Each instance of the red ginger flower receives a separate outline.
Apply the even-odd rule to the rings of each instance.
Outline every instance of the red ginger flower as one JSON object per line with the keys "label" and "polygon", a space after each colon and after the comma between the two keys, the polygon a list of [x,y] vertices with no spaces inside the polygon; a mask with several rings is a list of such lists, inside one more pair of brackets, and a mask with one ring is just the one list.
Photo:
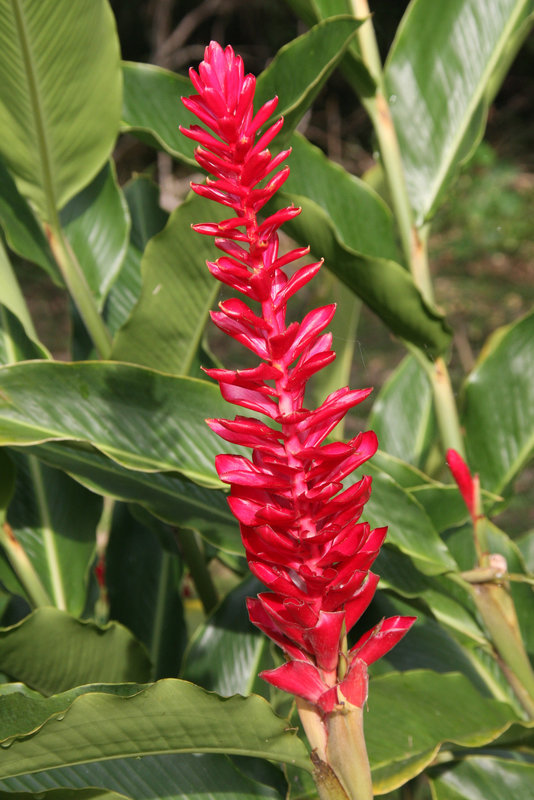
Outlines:
{"label": "red ginger flower", "polygon": [[413,617],[393,617],[381,621],[347,652],[346,635],[370,604],[379,578],[369,570],[386,535],[386,527],[373,530],[359,518],[372,489],[369,476],[344,489],[343,480],[376,452],[377,442],[374,432],[362,432],[346,443],[322,443],[350,408],[366,398],[371,390],[350,391],[346,386],[330,394],[318,409],[309,410],[303,406],[306,383],[311,376],[334,359],[331,333],[322,334],[336,312],[333,304],[310,311],[301,322],[285,323],[286,309],[289,298],[315,276],[322,262],[305,265],[289,277],[282,269],[310,251],[302,247],[280,257],[277,231],[283,223],[299,214],[301,208],[287,207],[259,222],[257,214],[289,176],[287,165],[270,177],[291,152],[286,150],[273,157],[267,147],[284,124],[281,118],[255,139],[278,105],[276,96],[253,114],[255,77],[244,74],[242,58],[212,41],[197,72],[191,68],[190,77],[198,94],[182,100],[211,132],[196,124],[181,132],[201,145],[194,154],[198,163],[214,176],[203,185],[192,184],[194,192],[231,208],[235,215],[220,223],[194,225],[195,231],[215,237],[215,245],[225,254],[207,265],[214,276],[256,303],[254,309],[238,298],[223,301],[211,316],[215,324],[258,356],[259,366],[242,370],[210,369],[205,372],[218,381],[225,400],[268,417],[270,424],[246,416],[206,421],[225,440],[252,448],[252,459],[234,455],[219,455],[215,463],[220,479],[231,486],[229,504],[238,521],[250,569],[269,590],[248,601],[249,618],[284,650],[288,662],[261,675],[272,684],[308,701],[326,715],[345,700],[360,708],[367,698],[367,666],[388,652],[415,622]]}

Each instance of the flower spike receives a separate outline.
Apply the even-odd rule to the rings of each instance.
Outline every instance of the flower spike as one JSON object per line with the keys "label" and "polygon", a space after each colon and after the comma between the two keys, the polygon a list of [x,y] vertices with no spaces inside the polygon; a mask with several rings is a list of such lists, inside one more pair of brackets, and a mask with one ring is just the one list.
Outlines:
{"label": "flower spike", "polygon": [[335,312],[335,305],[311,310],[302,321],[286,324],[287,301],[319,272],[322,262],[307,264],[288,276],[284,270],[310,251],[302,247],[279,256],[278,229],[301,211],[294,207],[283,208],[260,222],[257,215],[289,176],[289,168],[283,165],[290,150],[273,157],[267,147],[283,125],[283,119],[271,120],[278,101],[275,97],[253,113],[255,77],[244,74],[243,61],[232,49],[211,42],[197,71],[189,71],[197,94],[182,100],[202,123],[182,132],[197,142],[196,161],[212,175],[204,184],[192,184],[193,191],[231,209],[231,216],[224,222],[195,224],[195,231],[215,238],[215,246],[224,254],[207,265],[214,277],[257,304],[254,309],[242,299],[225,300],[211,316],[216,325],[259,357],[258,366],[242,370],[212,369],[205,372],[219,383],[224,399],[266,418],[266,423],[254,417],[208,420],[209,427],[225,440],[252,448],[252,458],[221,454],[215,461],[220,479],[231,486],[229,504],[239,523],[250,569],[268,589],[248,602],[250,620],[282,648],[288,661],[280,667],[261,673],[266,681],[308,702],[323,719],[347,703],[361,708],[367,699],[367,666],[389,651],[415,622],[413,617],[394,617],[381,621],[349,650],[345,638],[371,601],[379,578],[369,571],[387,532],[385,528],[373,530],[359,519],[370,492],[370,477],[345,485],[344,481],[377,451],[375,433],[362,433],[346,443],[322,443],[347,412],[368,396],[370,389],[351,391],[347,386],[334,392],[315,410],[303,406],[307,380],[334,359],[331,334],[324,333]]}

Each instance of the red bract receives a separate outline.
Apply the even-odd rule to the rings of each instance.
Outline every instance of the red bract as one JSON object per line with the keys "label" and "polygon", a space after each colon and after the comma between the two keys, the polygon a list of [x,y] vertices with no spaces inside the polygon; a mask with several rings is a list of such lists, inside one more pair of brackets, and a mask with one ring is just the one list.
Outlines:
{"label": "red bract", "polygon": [[479,513],[477,509],[477,499],[480,490],[478,475],[472,476],[468,466],[458,452],[453,449],[449,449],[446,454],[446,460],[450,470],[463,498],[474,525],[476,525]]}
{"label": "red bract", "polygon": [[224,255],[207,265],[214,276],[255,303],[254,308],[239,299],[225,300],[211,316],[216,325],[259,357],[259,366],[238,371],[218,369],[205,371],[218,381],[225,400],[266,417],[267,423],[248,417],[208,420],[210,427],[225,440],[252,448],[252,457],[218,455],[215,466],[222,481],[231,485],[229,504],[239,523],[250,569],[269,590],[248,601],[250,619],[283,649],[289,662],[261,674],[267,681],[312,703],[325,715],[346,700],[360,708],[367,698],[367,666],[390,650],[414,623],[414,617],[395,617],[382,621],[347,651],[346,635],[372,600],[378,578],[369,571],[384,539],[386,528],[373,530],[359,519],[372,486],[368,476],[346,486],[345,479],[372,456],[378,446],[374,432],[362,432],[346,443],[322,443],[348,411],[367,397],[371,389],[352,391],[345,387],[331,393],[317,410],[303,406],[306,381],[335,358],[331,335],[322,333],[332,320],[336,306],[330,305],[310,311],[301,322],[285,323],[288,299],[314,277],[322,263],[306,264],[289,277],[283,269],[310,251],[304,247],[280,256],[277,230],[301,211],[295,207],[284,208],[260,221],[257,214],[289,176],[288,166],[275,173],[290,153],[288,149],[273,157],[266,147],[284,124],[281,118],[256,137],[276,109],[277,97],[253,112],[255,77],[244,74],[242,58],[212,41],[198,70],[189,72],[198,94],[182,100],[211,132],[195,124],[182,133],[202,145],[196,149],[197,162],[214,176],[203,185],[193,184],[194,191],[232,209],[234,216],[217,224],[206,223],[194,226],[199,233],[211,235]]}

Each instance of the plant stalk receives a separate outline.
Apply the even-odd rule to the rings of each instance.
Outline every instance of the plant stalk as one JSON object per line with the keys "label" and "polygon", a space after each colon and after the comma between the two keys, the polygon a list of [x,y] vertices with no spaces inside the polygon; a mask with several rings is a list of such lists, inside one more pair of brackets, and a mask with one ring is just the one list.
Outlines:
{"label": "plant stalk", "polygon": [[336,710],[323,718],[317,708],[308,702],[297,697],[296,704],[303,727],[312,748],[311,760],[314,766],[314,776],[320,800],[373,800],[372,782],[363,729],[363,709],[346,702]]}
{"label": "plant stalk", "polygon": [[[427,228],[418,229],[415,224],[405,179],[400,148],[386,92],[383,70],[372,21],[368,18],[357,32],[362,59],[375,81],[377,89],[374,97],[362,99],[375,128],[384,170],[398,227],[403,252],[415,284],[427,302],[433,304],[434,296],[428,261]],[[444,449],[452,448],[464,455],[463,439],[449,373],[443,358],[439,357],[434,364],[434,370],[427,370],[433,390],[438,424]],[[354,14],[359,18],[370,17],[368,0],[351,0]]]}
{"label": "plant stalk", "polygon": [[496,582],[471,585],[471,591],[478,610],[490,634],[500,658],[502,668],[517,697],[530,719],[534,719],[534,674],[522,640],[513,600],[505,586]]}
{"label": "plant stalk", "polygon": [[112,337],[99,312],[92,293],[79,263],[66,238],[56,215],[54,223],[45,223],[44,227],[53,254],[70,293],[91,338],[101,358],[106,360],[111,355]]}
{"label": "plant stalk", "polygon": [[54,605],[22,546],[16,538],[9,523],[4,522],[0,529],[0,544],[4,550],[13,570],[22,584],[26,592],[31,603],[35,608]]}
{"label": "plant stalk", "polygon": [[189,570],[196,589],[206,615],[213,611],[218,602],[218,594],[205,560],[202,544],[199,536],[195,531],[174,528],[176,538],[180,551]]}

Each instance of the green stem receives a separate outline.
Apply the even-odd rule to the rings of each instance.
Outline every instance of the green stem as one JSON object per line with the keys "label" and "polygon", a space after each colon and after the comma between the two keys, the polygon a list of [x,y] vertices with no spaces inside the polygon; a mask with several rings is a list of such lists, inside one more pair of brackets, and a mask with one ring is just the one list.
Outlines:
{"label": "green stem", "polygon": [[343,786],[350,800],[373,800],[372,782],[363,729],[363,708],[358,708],[347,703],[341,710],[332,712],[327,718],[328,735],[327,754],[327,760]]}
{"label": "green stem", "polygon": [[[0,239],[0,284],[2,287],[2,304],[18,317],[30,337],[36,340],[38,339],[29,310],[10,262],[2,240]],[[17,359],[13,355],[12,362]]]}
{"label": "green stem", "polygon": [[363,709],[346,702],[336,710],[323,717],[317,707],[297,697],[296,703],[300,719],[312,749],[311,758],[314,768],[314,777],[320,800],[373,800],[372,780],[363,729]]}
{"label": "green stem", "polygon": [[184,529],[174,529],[180,551],[189,570],[203,607],[205,614],[209,614],[214,609],[218,602],[218,595],[210,573],[206,563],[202,543],[200,537],[196,532]]}
{"label": "green stem", "polygon": [[51,599],[43,586],[26,553],[14,535],[10,526],[6,521],[0,528],[0,544],[3,548],[10,563],[15,573],[22,584],[31,603],[35,607],[49,606],[52,605]]}
{"label": "green stem", "polygon": [[510,594],[505,586],[495,583],[473,584],[471,590],[478,610],[490,634],[500,658],[501,666],[521,704],[531,719],[534,719],[534,674],[522,640],[514,604]]}
{"label": "green stem", "polygon": [[[386,93],[382,66],[371,19],[367,19],[357,32],[362,59],[375,80],[377,89],[374,97],[363,100],[372,120],[377,136],[384,169],[398,226],[403,251],[415,284],[426,301],[432,305],[434,296],[428,261],[428,227],[418,229],[415,224],[406,185],[400,149]],[[437,358],[433,368],[427,370],[434,394],[436,411],[442,442],[445,449],[453,448],[463,455],[464,451],[463,440],[455,401],[449,374],[443,358]],[[370,17],[368,0],[352,0],[352,7],[355,15],[360,18]]]}
{"label": "green stem", "polygon": [[[399,145],[388,101],[386,99],[383,70],[369,7],[367,0],[352,0],[353,14],[360,19],[367,18],[357,31],[357,37],[363,62],[374,79],[377,88],[374,97],[362,99],[369,114],[376,132],[385,173],[398,226],[403,251],[407,262],[412,270],[417,260],[413,256],[418,250],[419,239],[413,221],[413,217],[407,191]],[[421,275],[422,282],[429,284],[429,280],[423,280]]]}
{"label": "green stem", "polygon": [[56,539],[53,529],[50,514],[49,502],[43,480],[42,466],[35,456],[31,455],[28,459],[30,475],[33,486],[42,534],[42,540],[50,578],[50,584],[52,592],[53,604],[61,610],[67,610],[67,604],[56,544]]}
{"label": "green stem", "polygon": [[57,215],[54,209],[54,223],[44,225],[51,249],[69,291],[75,303],[94,344],[101,358],[106,359],[111,355],[112,337],[99,312],[93,295],[88,285],[82,269],[63,232]]}
{"label": "green stem", "polygon": [[431,381],[434,395],[436,414],[442,442],[445,449],[454,449],[465,459],[465,451],[457,408],[448,370],[443,358],[439,356],[435,360],[431,374]]}

